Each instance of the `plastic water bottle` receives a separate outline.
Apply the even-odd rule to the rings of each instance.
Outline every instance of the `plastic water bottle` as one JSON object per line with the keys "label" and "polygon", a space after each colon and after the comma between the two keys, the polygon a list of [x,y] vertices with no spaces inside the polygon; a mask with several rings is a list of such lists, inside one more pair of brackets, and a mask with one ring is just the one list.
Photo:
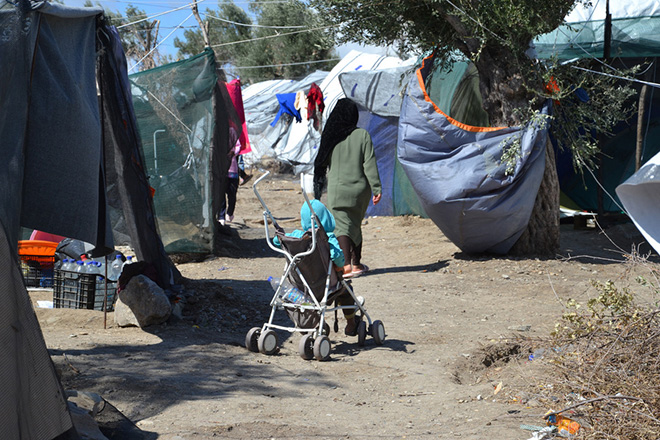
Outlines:
{"label": "plastic water bottle", "polygon": [[279,278],[275,278],[271,276],[269,276],[267,280],[271,285],[274,291],[276,291],[279,286],[280,282],[280,280]]}
{"label": "plastic water bottle", "polygon": [[96,290],[99,291],[103,291],[105,287],[105,283],[104,272],[101,270],[105,267],[103,267],[103,263],[99,262],[95,262],[93,263],[96,267]]}
{"label": "plastic water bottle", "polygon": [[84,266],[85,268],[84,273],[90,274],[94,274],[98,273],[97,270],[97,266],[93,263],[96,263],[90,260],[87,260]]}
{"label": "plastic water bottle", "polygon": [[308,302],[306,295],[304,293],[294,286],[290,286],[282,295],[283,300],[295,304],[302,304]]}
{"label": "plastic water bottle", "polygon": [[71,271],[71,266],[70,262],[72,262],[72,260],[66,258],[62,260],[62,265],[60,266],[60,270],[63,271]]}
{"label": "plastic water bottle", "polygon": [[117,254],[115,260],[112,262],[108,271],[108,280],[114,282],[118,280],[122,270],[124,263],[121,255]]}
{"label": "plastic water bottle", "polygon": [[74,271],[78,273],[85,273],[85,268],[84,263],[82,260],[78,260],[75,264],[76,264]]}
{"label": "plastic water bottle", "polygon": [[125,264],[125,265],[134,263],[133,258],[133,256],[129,256],[125,257],[127,258],[124,264]]}

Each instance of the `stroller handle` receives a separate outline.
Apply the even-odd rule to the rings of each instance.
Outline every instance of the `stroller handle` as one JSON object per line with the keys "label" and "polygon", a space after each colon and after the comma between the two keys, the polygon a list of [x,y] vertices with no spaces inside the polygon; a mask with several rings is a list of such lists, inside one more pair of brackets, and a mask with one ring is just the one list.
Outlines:
{"label": "stroller handle", "polygon": [[319,223],[310,201],[305,191],[302,192],[306,203],[310,209],[312,226],[312,246],[306,251],[293,255],[275,246],[270,239],[268,224],[268,220],[270,219],[276,229],[282,229],[278,224],[263,199],[260,195],[257,188],[258,184],[270,174],[270,171],[267,171],[255,181],[252,186],[254,193],[264,209],[264,225],[267,243],[269,247],[277,252],[285,255],[292,260],[298,259],[310,254],[313,253],[316,248],[316,234],[315,232],[318,228]]}

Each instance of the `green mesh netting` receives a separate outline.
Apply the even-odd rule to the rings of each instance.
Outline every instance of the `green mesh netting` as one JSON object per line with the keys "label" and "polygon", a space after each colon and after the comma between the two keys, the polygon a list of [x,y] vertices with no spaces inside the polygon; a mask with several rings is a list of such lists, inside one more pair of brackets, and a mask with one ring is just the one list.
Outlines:
{"label": "green mesh netting", "polygon": [[[561,59],[566,59],[590,57],[602,57],[604,48],[604,20],[597,20],[589,22],[573,23],[568,26],[560,26],[557,30],[541,36],[534,41],[539,58],[549,58],[554,55]],[[612,24],[611,57],[653,57],[660,56],[660,17],[637,17],[613,19]]]}
{"label": "green mesh netting", "polygon": [[212,142],[215,120],[213,110],[213,90],[217,80],[215,72],[215,60],[212,50],[207,50],[201,54],[186,60],[170,64],[129,76],[132,88],[133,101],[150,185],[155,189],[154,206],[161,237],[167,253],[188,252],[212,252],[214,223],[211,199],[211,164]]}

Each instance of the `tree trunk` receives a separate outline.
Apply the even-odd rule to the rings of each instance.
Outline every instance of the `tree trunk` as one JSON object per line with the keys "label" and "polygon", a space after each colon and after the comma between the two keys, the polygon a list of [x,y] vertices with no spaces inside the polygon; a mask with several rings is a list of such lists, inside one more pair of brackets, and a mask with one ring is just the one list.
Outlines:
{"label": "tree trunk", "polygon": [[[513,126],[525,122],[520,120],[514,110],[527,107],[531,97],[528,89],[524,86],[521,74],[511,54],[505,50],[489,48],[484,50],[476,64],[480,77],[480,87],[485,111],[489,114],[491,126]],[[555,254],[559,248],[559,185],[553,148],[548,139],[546,147],[546,162],[544,174],[527,228],[509,253],[517,255],[527,255],[550,256]]]}
{"label": "tree trunk", "polygon": [[559,249],[560,244],[559,215],[559,198],[560,192],[553,146],[548,138],[546,144],[545,159],[546,163],[543,178],[537,194],[528,225],[526,229],[511,250],[509,254],[521,256],[525,255],[554,256]]}

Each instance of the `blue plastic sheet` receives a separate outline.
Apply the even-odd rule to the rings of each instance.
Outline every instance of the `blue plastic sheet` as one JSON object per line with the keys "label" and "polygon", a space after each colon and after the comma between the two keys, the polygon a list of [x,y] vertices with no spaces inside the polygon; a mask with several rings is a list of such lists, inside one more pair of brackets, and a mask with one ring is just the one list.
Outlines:
{"label": "blue plastic sheet", "polygon": [[[469,253],[489,252],[503,254],[508,252],[527,226],[544,171],[547,124],[542,122],[523,127],[509,127],[487,131],[461,124],[438,110],[425,93],[424,82],[432,67],[432,57],[425,60],[417,75],[413,75],[403,99],[399,124],[398,157],[427,214],[450,240],[463,251]],[[511,173],[507,174],[507,164],[502,162],[502,152],[512,142],[520,145],[520,155]],[[550,111],[550,101],[541,111],[546,114]]]}

